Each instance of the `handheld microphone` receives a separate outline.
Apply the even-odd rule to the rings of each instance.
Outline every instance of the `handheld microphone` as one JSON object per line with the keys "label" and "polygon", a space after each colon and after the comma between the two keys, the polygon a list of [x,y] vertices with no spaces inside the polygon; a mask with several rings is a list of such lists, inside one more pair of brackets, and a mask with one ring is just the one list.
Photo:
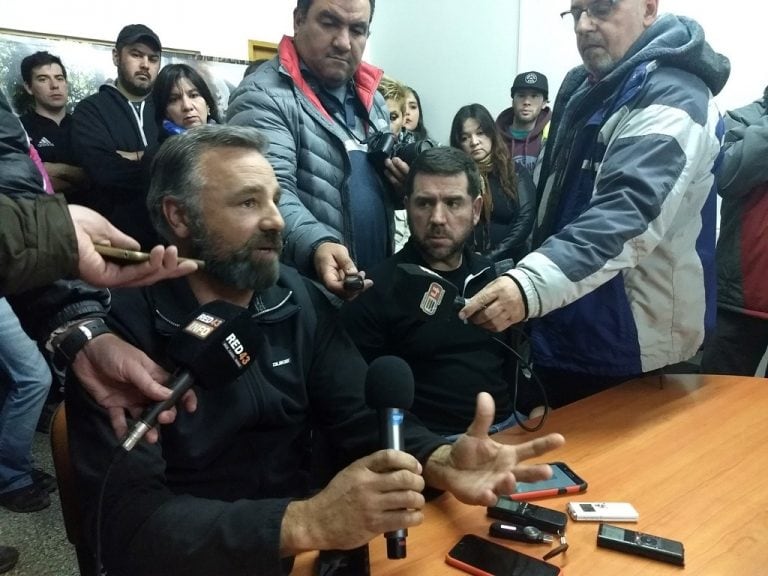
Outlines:
{"label": "handheld microphone", "polygon": [[[372,361],[368,369],[365,386],[366,402],[368,406],[378,411],[380,443],[387,449],[403,450],[402,425],[406,411],[411,407],[414,397],[414,383],[412,371],[405,361],[396,356],[382,356]],[[387,556],[391,559],[406,558],[406,546],[407,528],[391,532],[384,533],[387,540]]]}
{"label": "handheld microphone", "polygon": [[127,453],[156,423],[160,413],[171,408],[186,391],[195,383],[207,389],[230,383],[246,370],[264,342],[264,337],[253,320],[249,311],[239,306],[224,301],[216,300],[203,305],[189,317],[169,341],[167,353],[178,367],[169,379],[167,386],[173,391],[170,397],[147,408],[120,445]]}

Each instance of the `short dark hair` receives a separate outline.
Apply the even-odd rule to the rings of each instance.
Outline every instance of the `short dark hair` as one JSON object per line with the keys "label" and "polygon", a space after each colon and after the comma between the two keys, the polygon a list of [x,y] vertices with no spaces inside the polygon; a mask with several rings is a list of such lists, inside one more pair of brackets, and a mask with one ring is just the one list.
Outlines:
{"label": "short dark hair", "polygon": [[61,60],[58,56],[53,55],[46,51],[39,51],[25,57],[21,63],[21,73],[23,81],[27,84],[31,84],[32,80],[32,74],[34,69],[45,65],[58,64],[61,68],[64,78],[67,79],[67,72]]}
{"label": "short dark hair", "polygon": [[178,84],[182,78],[188,79],[204,98],[210,111],[209,118],[220,124],[217,101],[204,78],[196,69],[189,65],[181,63],[165,65],[158,74],[151,93],[155,110],[155,120],[157,125],[161,126],[165,118],[166,109],[169,102],[171,92]]}
{"label": "short dark hair", "polygon": [[[297,0],[296,10],[303,16],[306,16],[309,9],[313,1],[314,0]],[[370,10],[369,25],[373,18],[374,11],[375,7],[375,0],[369,0]]]}
{"label": "short dark hair", "polygon": [[411,164],[405,185],[405,195],[410,196],[413,192],[415,177],[419,174],[426,174],[450,176],[462,173],[466,174],[468,182],[468,194],[473,198],[477,198],[482,192],[483,184],[475,161],[462,150],[446,146],[440,146],[427,149],[419,154]]}
{"label": "short dark hair", "polygon": [[200,170],[200,157],[208,150],[222,148],[240,148],[255,151],[265,156],[268,146],[268,140],[255,128],[242,126],[209,124],[197,127],[165,140],[152,162],[150,185],[146,202],[151,220],[159,235],[172,243],[175,239],[173,233],[164,216],[162,206],[164,197],[172,197],[194,217],[201,216],[200,194],[205,182]]}

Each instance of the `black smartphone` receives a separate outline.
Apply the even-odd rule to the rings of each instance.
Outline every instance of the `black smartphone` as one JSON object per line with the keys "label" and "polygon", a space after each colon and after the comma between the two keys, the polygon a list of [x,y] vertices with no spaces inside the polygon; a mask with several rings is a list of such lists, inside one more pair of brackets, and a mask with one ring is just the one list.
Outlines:
{"label": "black smartphone", "polygon": [[369,553],[368,543],[360,547],[350,550],[320,550],[314,572],[315,576],[370,576]]}
{"label": "black smartphone", "polygon": [[597,539],[597,546],[608,548],[657,560],[681,566],[684,566],[684,548],[681,542],[601,523],[598,530]]}
{"label": "black smartphone", "polygon": [[562,462],[553,462],[549,464],[553,472],[551,479],[530,483],[522,482],[518,482],[516,486],[516,492],[508,496],[514,500],[528,500],[569,494],[584,493],[587,489],[587,482],[574,472],[569,466]]}
{"label": "black smartphone", "polygon": [[487,516],[513,523],[522,526],[531,526],[553,534],[561,533],[566,527],[568,517],[565,513],[529,503],[513,500],[505,496],[500,496],[495,506],[487,507]]}
{"label": "black smartphone", "polygon": [[468,573],[478,576],[558,576],[561,572],[560,568],[537,558],[532,557],[475,535],[469,534],[462,537],[460,541],[449,551],[446,557],[446,563]]}

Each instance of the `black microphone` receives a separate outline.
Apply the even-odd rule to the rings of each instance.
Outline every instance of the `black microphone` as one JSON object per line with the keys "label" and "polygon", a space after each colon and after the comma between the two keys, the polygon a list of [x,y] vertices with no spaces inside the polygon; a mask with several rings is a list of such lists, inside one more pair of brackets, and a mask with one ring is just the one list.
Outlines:
{"label": "black microphone", "polygon": [[120,445],[127,453],[156,423],[160,413],[171,408],[188,389],[195,383],[204,388],[211,388],[227,384],[235,380],[250,364],[265,340],[250,312],[244,308],[224,301],[216,300],[203,305],[188,318],[171,338],[168,345],[167,354],[177,367],[166,385],[173,391],[170,397],[147,408]]}
{"label": "black microphone", "polygon": [[[367,371],[365,387],[366,401],[368,406],[378,411],[380,442],[383,448],[403,451],[402,425],[406,410],[410,409],[414,398],[414,383],[412,371],[405,361],[396,356],[382,356],[372,361]],[[387,556],[391,559],[406,558],[406,545],[407,529],[401,529],[396,531],[384,533],[387,540]]]}

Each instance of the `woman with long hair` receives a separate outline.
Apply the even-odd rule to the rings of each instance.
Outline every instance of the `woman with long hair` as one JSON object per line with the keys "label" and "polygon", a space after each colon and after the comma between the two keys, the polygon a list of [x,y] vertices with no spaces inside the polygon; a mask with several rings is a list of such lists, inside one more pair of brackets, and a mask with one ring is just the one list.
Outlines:
{"label": "woman with long hair", "polygon": [[152,95],[155,111],[155,120],[158,126],[158,139],[161,143],[169,136],[183,132],[190,128],[209,123],[219,123],[219,117],[217,101],[203,76],[194,68],[185,63],[165,65],[160,71],[152,90]]}
{"label": "woman with long hair", "polygon": [[[217,100],[202,75],[194,67],[181,63],[165,65],[159,72],[152,89],[151,97],[155,108],[155,121],[158,127],[158,140],[147,147],[142,158],[142,172],[145,195],[149,188],[150,182],[152,161],[162,143],[168,138],[194,127],[210,123],[219,123],[219,116]],[[149,213],[146,217],[154,239],[152,246],[163,241],[149,222]]]}
{"label": "woman with long hair", "polygon": [[406,86],[405,103],[405,113],[403,126],[405,130],[404,142],[421,141],[429,138],[427,130],[424,124],[423,112],[419,95],[413,88]]}
{"label": "woman with long hair", "polygon": [[460,107],[453,120],[450,135],[450,145],[467,153],[475,162],[482,176],[484,187],[482,195],[484,204],[480,220],[474,230],[474,249],[486,255],[496,262],[509,259],[517,262],[529,252],[529,236],[533,225],[535,189],[530,173],[523,168],[516,169],[502,138],[490,113],[484,106],[476,103]]}

